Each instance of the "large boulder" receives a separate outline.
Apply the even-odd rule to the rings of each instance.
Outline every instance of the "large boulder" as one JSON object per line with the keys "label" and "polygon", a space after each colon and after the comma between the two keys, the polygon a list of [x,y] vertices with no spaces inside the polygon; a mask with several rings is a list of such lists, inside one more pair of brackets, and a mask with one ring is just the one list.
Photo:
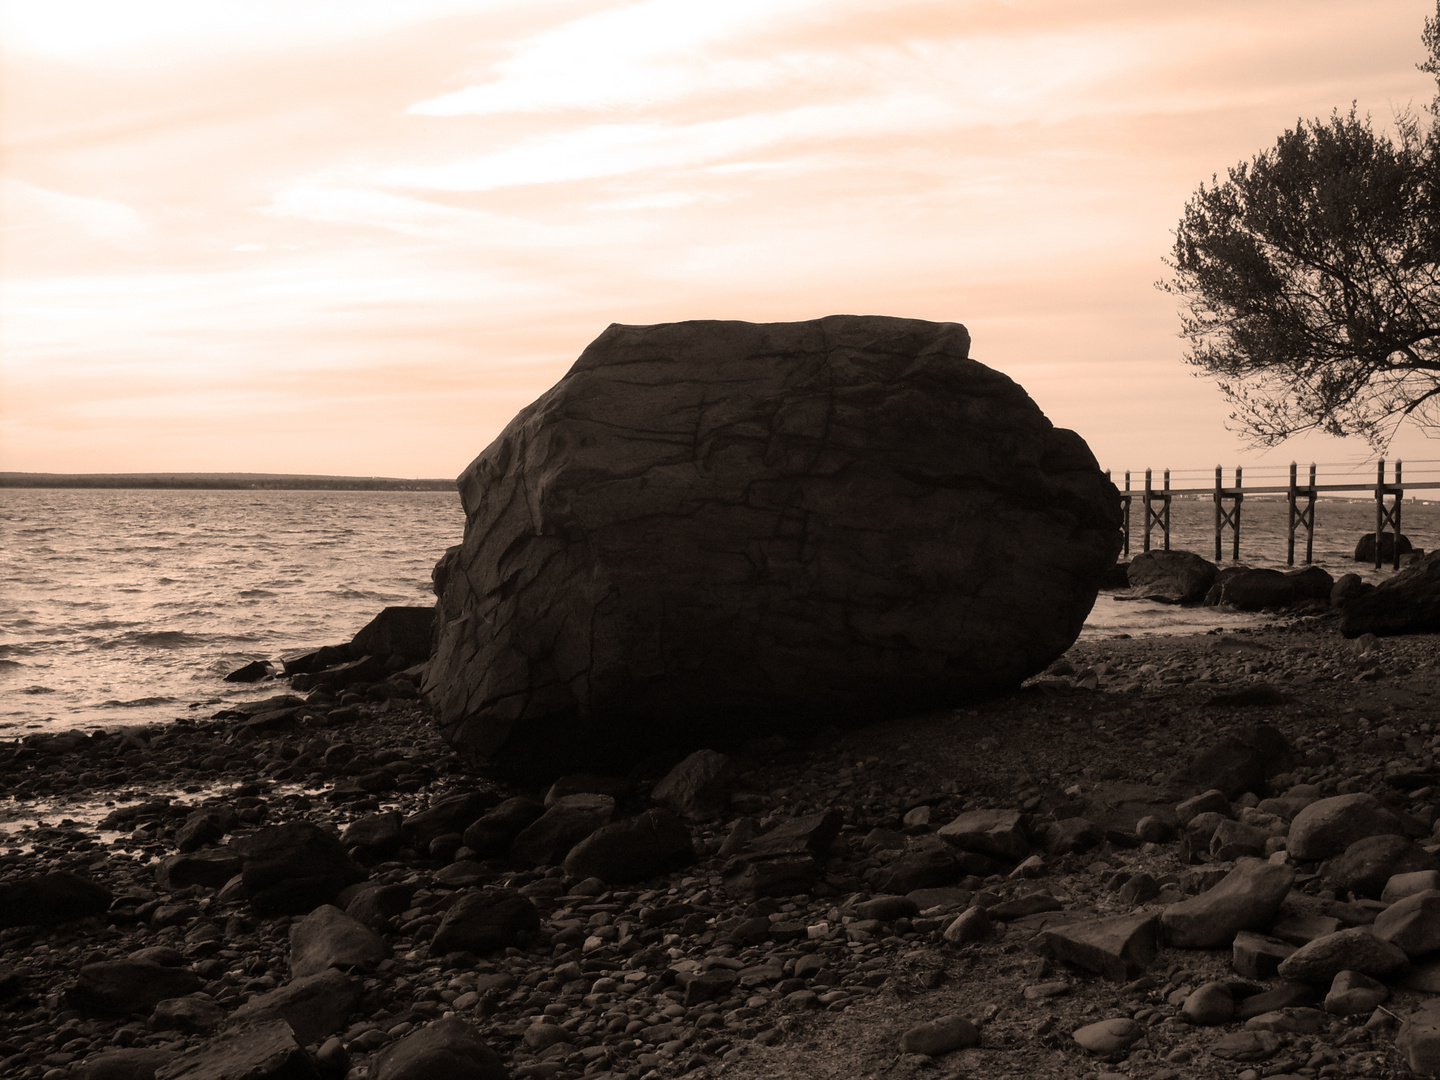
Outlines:
{"label": "large boulder", "polygon": [[[1361,536],[1357,542],[1353,557],[1356,562],[1375,563],[1377,547],[1376,534],[1372,532]],[[1397,553],[1397,534],[1393,532],[1384,532],[1380,534],[1379,551],[1381,562],[1393,562]],[[1398,535],[1398,555],[1410,554],[1414,549],[1409,538],[1403,534]]]}
{"label": "large boulder", "polygon": [[581,770],[622,771],[639,757],[936,709],[1016,686],[1073,644],[1120,546],[1118,495],[1078,434],[1055,428],[1014,381],[968,358],[969,334],[961,325],[876,317],[834,316],[802,323],[693,322],[608,328],[555,387],[522,411],[458,479],[467,522],[464,544],[446,554],[434,576],[439,597],[436,647],[424,688],[451,745],[494,768],[537,777]]}
{"label": "large boulder", "polygon": [[1434,551],[1396,573],[1372,589],[1354,597],[1343,606],[1340,629],[1345,637],[1352,638],[1368,632],[1381,636],[1440,631],[1440,551]]}

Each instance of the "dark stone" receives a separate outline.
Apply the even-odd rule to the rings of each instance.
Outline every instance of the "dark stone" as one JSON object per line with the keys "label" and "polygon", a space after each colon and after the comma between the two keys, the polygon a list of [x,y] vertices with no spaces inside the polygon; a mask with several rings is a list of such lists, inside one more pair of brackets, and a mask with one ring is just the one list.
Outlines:
{"label": "dark stone", "polygon": [[827,856],[844,823],[844,815],[837,809],[780,820],[771,830],[750,840],[747,851],[757,854],[777,854],[806,852],[820,858]]}
{"label": "dark stone", "polygon": [[1186,551],[1149,551],[1135,556],[1129,565],[1127,574],[1131,597],[1178,604],[1194,604],[1203,600],[1215,581],[1218,571],[1216,566],[1197,554]]}
{"label": "dark stone", "polygon": [[339,690],[359,682],[375,682],[383,680],[388,673],[384,657],[365,655],[358,658],[308,674],[296,675],[291,682],[296,690],[309,690],[320,688]]}
{"label": "dark stone", "polygon": [[242,860],[242,880],[252,908],[259,916],[302,914],[326,903],[332,903],[344,887],[366,879],[368,873],[348,856],[337,836],[309,822],[295,821],[262,829],[235,842]]}
{"label": "dark stone", "polygon": [[50,926],[90,916],[103,915],[109,908],[113,898],[109,889],[89,879],[67,872],[56,872],[43,875],[31,875],[0,882],[0,928],[23,926]]}
{"label": "dark stone", "polygon": [[1336,580],[1320,566],[1312,565],[1286,572],[1286,578],[1291,582],[1297,602],[1313,600],[1329,602]]}
{"label": "dark stone", "polygon": [[447,741],[493,768],[545,778],[581,769],[622,772],[640,756],[911,715],[1016,687],[1062,654],[1076,638],[1120,546],[1118,494],[1077,434],[1056,429],[1012,380],[968,359],[969,335],[960,325],[874,317],[837,316],[804,323],[699,322],[608,328],[555,387],[520,413],[458,480],[468,524],[462,553],[445,559],[437,641],[425,688]]}
{"label": "dark stone", "polygon": [[540,915],[532,900],[514,890],[498,888],[465,889],[446,912],[429,945],[429,955],[435,959],[451,952],[467,952],[482,955],[513,945],[519,933],[537,931],[540,926]]}
{"label": "dark stone", "polygon": [[155,1080],[156,1072],[176,1057],[175,1050],[150,1047],[133,1047],[106,1050],[86,1056],[78,1065],[72,1066],[71,1080]]}
{"label": "dark stone", "polygon": [[1286,574],[1278,570],[1266,568],[1241,568],[1222,572],[1217,581],[1221,589],[1219,602],[1246,611],[1257,611],[1267,608],[1283,608],[1295,602],[1296,593],[1294,584]]}
{"label": "dark stone", "polygon": [[229,1024],[235,1026],[278,1019],[288,1023],[300,1044],[310,1045],[340,1030],[359,1005],[363,988],[359,981],[339,970],[330,968],[316,974],[295,979],[271,991],[253,996],[231,1015]]}
{"label": "dark stone", "polygon": [[1099,590],[1106,591],[1122,590],[1129,587],[1128,568],[1129,564],[1125,562],[1117,562],[1104,574],[1099,585]]}
{"label": "dark stone", "polygon": [[289,937],[289,964],[292,978],[302,978],[318,974],[331,968],[360,973],[372,973],[390,953],[386,942],[360,921],[332,905],[322,905],[291,925]]}
{"label": "dark stone", "polygon": [[403,840],[402,827],[403,815],[398,811],[385,811],[367,815],[352,822],[341,832],[340,843],[346,850],[359,847],[378,855],[393,854],[399,850]]}
{"label": "dark stone", "polygon": [[1373,589],[1351,600],[1342,610],[1341,633],[1351,639],[1367,632],[1382,636],[1440,631],[1440,552],[1432,552],[1379,584]]}
{"label": "dark stone", "polygon": [[516,836],[510,847],[511,854],[519,861],[531,866],[559,865],[574,846],[609,821],[613,815],[615,803],[609,796],[583,793],[562,798]]}
{"label": "dark stone", "polygon": [[725,888],[732,894],[752,899],[761,897],[791,895],[808,892],[819,880],[822,868],[815,858],[808,854],[782,854],[763,856],[746,856],[731,860],[722,871]]}
{"label": "dark stone", "polygon": [[257,660],[249,663],[225,676],[223,681],[238,683],[254,683],[273,676],[275,668],[271,661]]}
{"label": "dark stone", "polygon": [[314,650],[282,658],[282,668],[284,676],[307,675],[346,662],[354,658],[350,650],[350,645],[346,644],[325,646]]}
{"label": "dark stone", "polygon": [[1383,834],[1361,838],[1350,844],[1343,853],[1330,860],[1320,869],[1324,877],[1360,896],[1378,900],[1391,875],[1423,870],[1440,870],[1440,861],[1415,842],[1403,836]]}
{"label": "dark stone", "polygon": [[281,1020],[255,1022],[216,1036],[185,1052],[157,1071],[155,1080],[319,1080],[320,1075],[312,1058],[297,1041],[288,1024]]}
{"label": "dark stone", "polygon": [[508,1080],[510,1074],[499,1055],[485,1043],[477,1030],[458,1016],[447,1016],[409,1034],[384,1051],[370,1067],[370,1080]]}
{"label": "dark stone", "polygon": [[542,802],[523,796],[516,796],[504,801],[467,827],[462,834],[462,843],[482,857],[497,856],[506,851],[517,836],[546,811]]}
{"label": "dark stone", "polygon": [[1352,600],[1371,591],[1375,585],[1365,581],[1357,573],[1346,573],[1336,580],[1329,597],[1329,603],[1332,608],[1342,608]]}
{"label": "dark stone", "polygon": [[346,913],[368,927],[378,931],[388,929],[391,920],[409,908],[415,889],[415,885],[403,882],[386,885],[366,883],[344,890],[339,899],[344,900]]}
{"label": "dark stone", "polygon": [[595,877],[609,884],[629,883],[655,876],[670,868],[688,864],[694,860],[695,852],[689,831],[681,820],[669,810],[656,808],[629,819],[604,825],[574,846],[564,860],[563,867],[570,876],[577,879]]}
{"label": "dark stone", "polygon": [[192,812],[177,831],[176,840],[177,850],[182,853],[194,852],[207,845],[217,843],[238,824],[238,813],[233,806],[224,805],[199,809]]}
{"label": "dark stone", "polygon": [[[1372,532],[1361,535],[1354,552],[1354,561],[1374,564],[1376,560],[1376,534]],[[1379,554],[1381,563],[1394,563],[1397,552],[1396,533],[1388,531],[1380,534]],[[1398,541],[1398,554],[1403,556],[1414,551],[1411,542],[1407,536],[1400,534]]]}
{"label": "dark stone", "polygon": [[204,851],[179,854],[163,858],[156,867],[156,882],[162,888],[173,891],[198,885],[217,890],[242,870],[242,860],[234,851],[226,849],[211,849]]}
{"label": "dark stone", "polygon": [[463,833],[465,829],[498,803],[498,796],[490,792],[475,791],[450,794],[435,800],[424,810],[412,814],[404,819],[402,829],[404,840],[410,847],[423,851],[439,836],[452,833]]}
{"label": "dark stone", "polygon": [[162,965],[151,961],[127,959],[86,964],[80,970],[75,984],[65,995],[66,1005],[93,1016],[121,1018],[135,1014],[148,1014],[159,1001],[196,992],[203,988],[204,980],[189,968]]}
{"label": "dark stone", "polygon": [[1267,723],[1250,726],[1202,752],[1175,778],[1177,782],[1199,792],[1218,788],[1231,801],[1248,792],[1264,796],[1267,779],[1292,767],[1293,753],[1282,732]]}
{"label": "dark stone", "polygon": [[397,657],[409,663],[416,663],[428,659],[431,649],[431,639],[435,618],[434,605],[422,607],[406,606],[387,606],[355,635],[350,644],[351,655],[370,655],[388,659]]}

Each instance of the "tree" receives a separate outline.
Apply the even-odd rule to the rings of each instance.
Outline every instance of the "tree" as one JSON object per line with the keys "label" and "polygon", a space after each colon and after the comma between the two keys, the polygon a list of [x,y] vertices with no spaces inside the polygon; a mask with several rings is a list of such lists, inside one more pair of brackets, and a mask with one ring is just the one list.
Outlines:
{"label": "tree", "polygon": [[[1175,275],[1158,286],[1181,300],[1182,335],[1191,341],[1185,360],[1216,380],[1235,410],[1230,416],[1240,430],[1262,445],[1273,445],[1294,434],[1317,429],[1338,436],[1360,435],[1380,449],[1404,420],[1440,429],[1440,137],[1407,111],[1395,119],[1395,138],[1378,131],[1352,108],[1327,120],[1299,121],[1270,148],[1201,187],[1186,205],[1168,265]],[[1440,79],[1440,9],[1425,27],[1435,72]]]}

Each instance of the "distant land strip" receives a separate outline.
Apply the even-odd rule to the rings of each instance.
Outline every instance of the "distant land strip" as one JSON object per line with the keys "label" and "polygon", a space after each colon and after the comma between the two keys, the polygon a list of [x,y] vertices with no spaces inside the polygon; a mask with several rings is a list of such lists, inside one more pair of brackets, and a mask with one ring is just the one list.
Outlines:
{"label": "distant land strip", "polygon": [[384,477],[357,477],[299,474],[241,473],[125,473],[67,474],[16,472],[0,472],[0,488],[180,489],[199,490],[354,490],[377,491],[456,491],[455,481],[448,479],[411,479]]}

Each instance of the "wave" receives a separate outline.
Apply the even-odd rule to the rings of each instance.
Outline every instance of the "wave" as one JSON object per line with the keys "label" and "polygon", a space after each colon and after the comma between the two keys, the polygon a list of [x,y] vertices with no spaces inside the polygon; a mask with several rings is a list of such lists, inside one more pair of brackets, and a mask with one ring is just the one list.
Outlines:
{"label": "wave", "polygon": [[27,666],[18,661],[6,659],[0,659],[0,671],[15,669]]}
{"label": "wave", "polygon": [[156,696],[124,701],[111,699],[90,707],[99,708],[131,708],[148,707],[175,703],[178,699],[168,696]]}
{"label": "wave", "polygon": [[261,588],[242,590],[238,595],[242,598],[271,598],[276,597],[277,593]]}
{"label": "wave", "polygon": [[207,643],[212,640],[212,635],[204,635],[172,630],[162,630],[158,631],[131,631],[121,635],[119,641],[124,643],[156,648],[177,648]]}
{"label": "wave", "polygon": [[53,688],[37,685],[21,688],[18,693],[29,695],[37,695],[48,694],[58,692]]}

